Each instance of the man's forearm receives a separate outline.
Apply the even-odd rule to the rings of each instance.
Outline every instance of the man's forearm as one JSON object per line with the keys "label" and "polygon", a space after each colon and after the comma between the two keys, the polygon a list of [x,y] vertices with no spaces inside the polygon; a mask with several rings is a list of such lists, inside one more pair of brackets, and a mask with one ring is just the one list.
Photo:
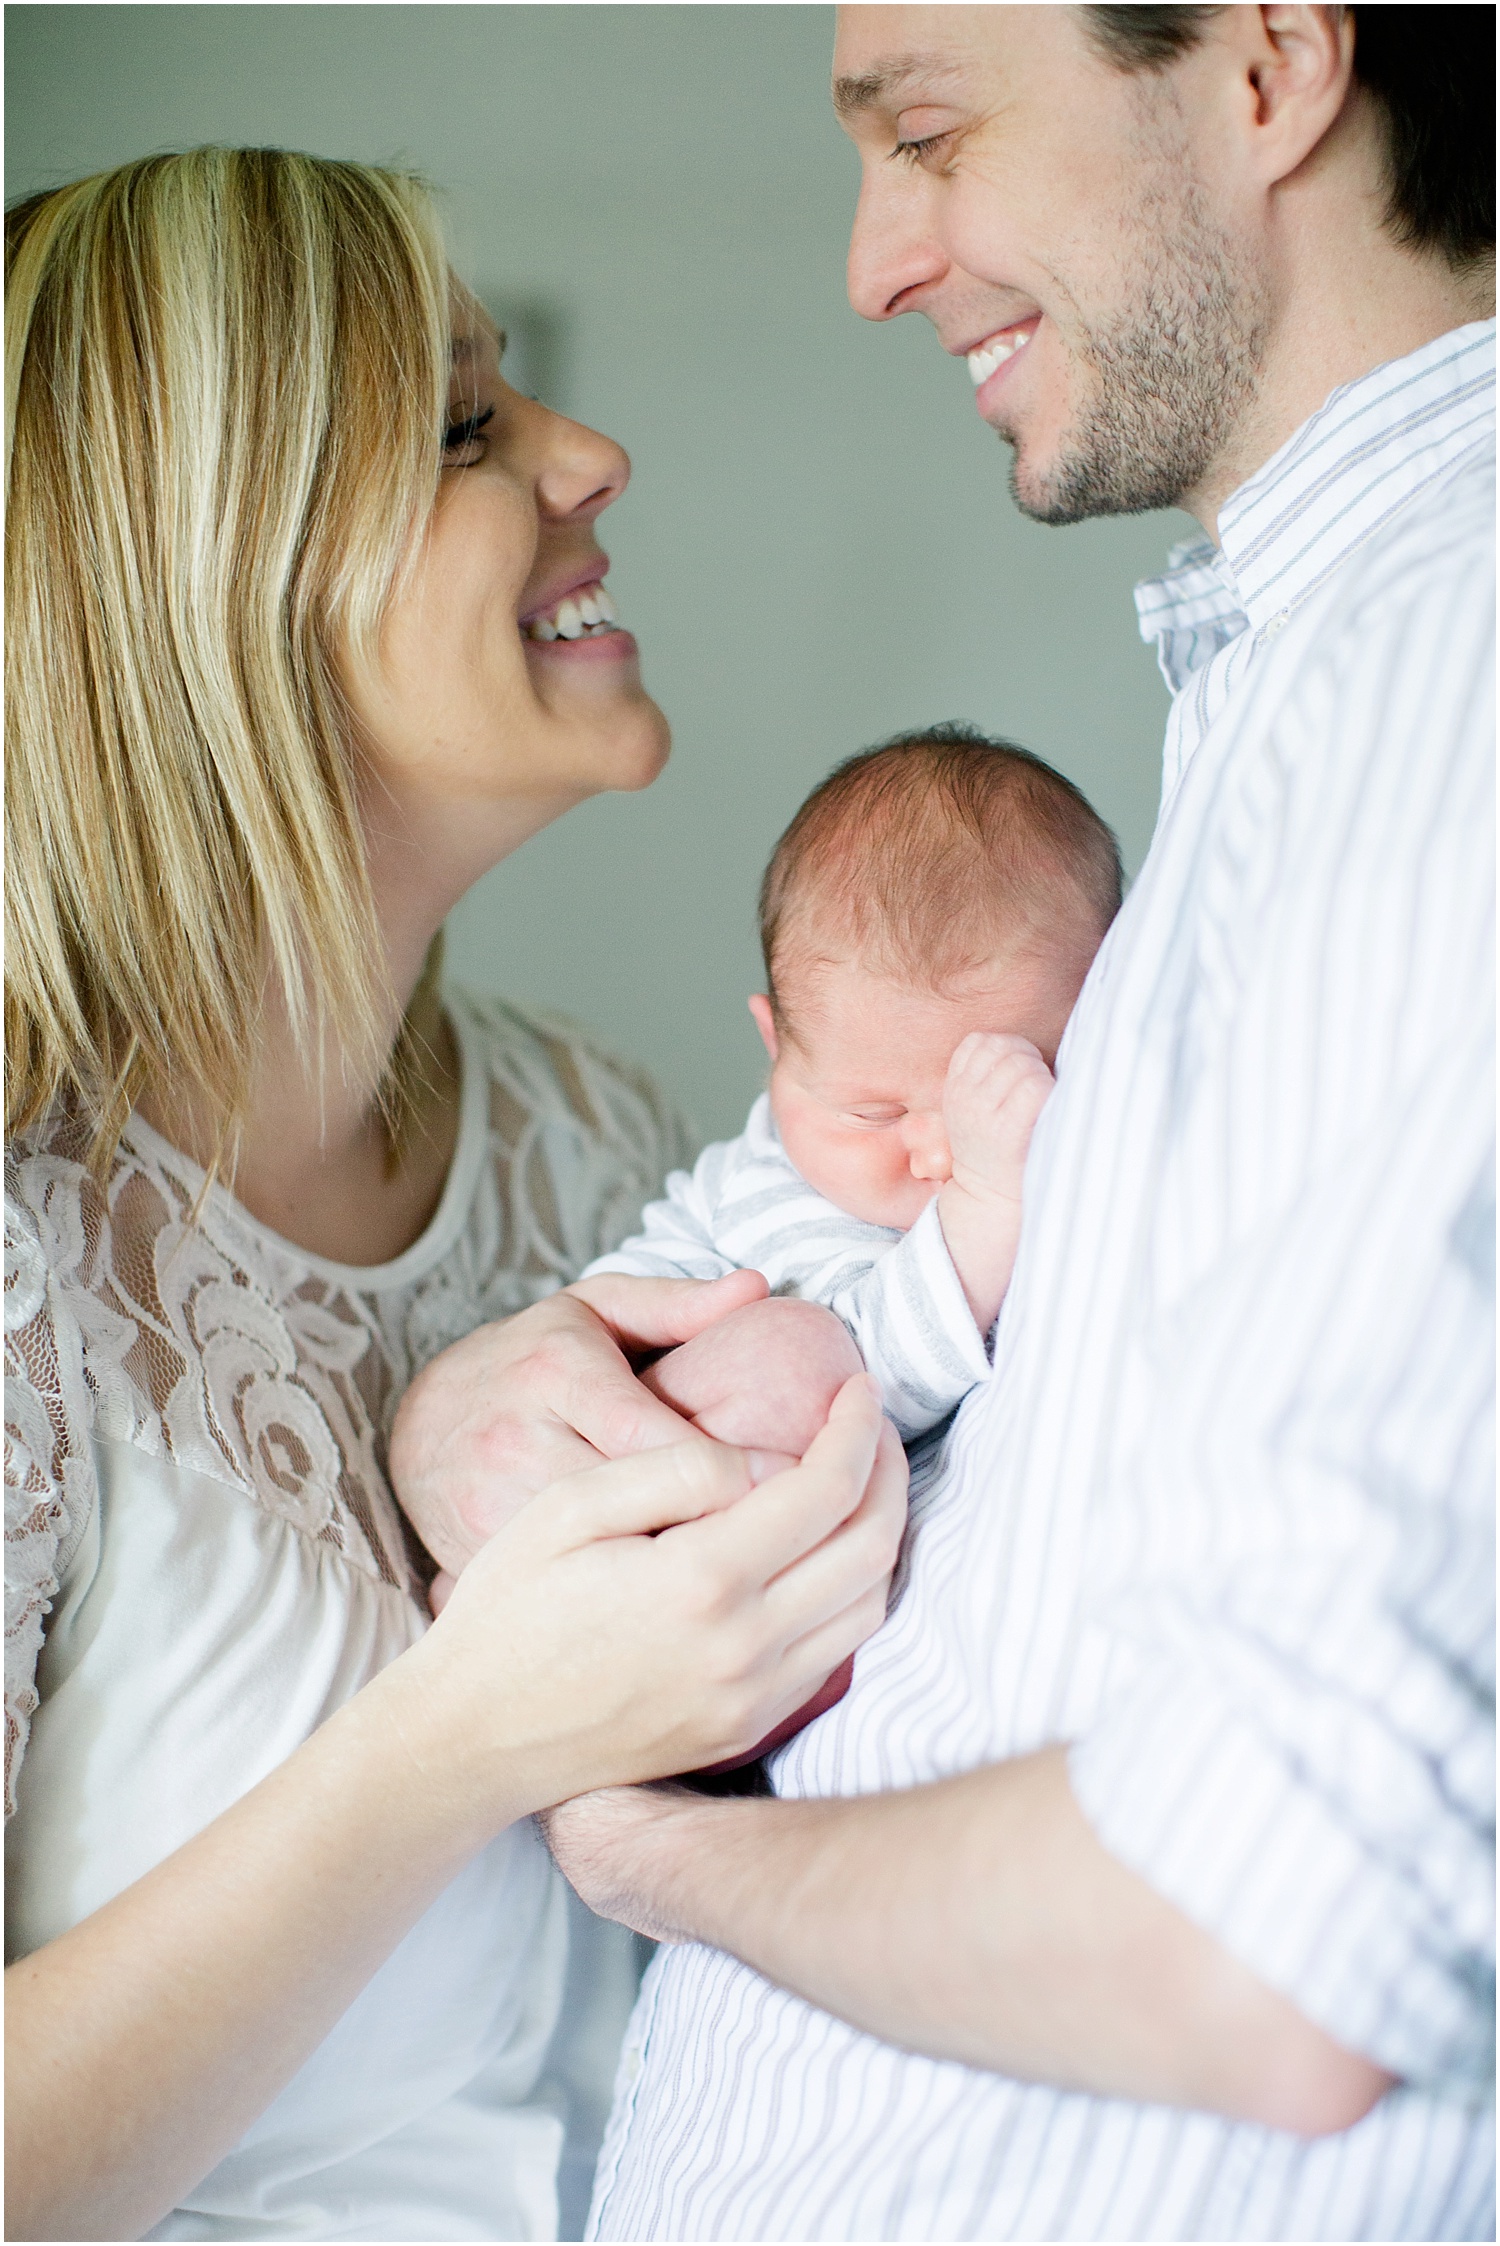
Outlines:
{"label": "man's forearm", "polygon": [[[1388,2077],[1332,2041],[1104,1850],[1074,1803],[1061,1748],[907,1792],[825,1801],[709,1800],[662,1794],[637,1818],[625,1805],[617,1836],[599,1854],[608,1867],[591,1890],[587,1863],[579,1873],[591,1900],[664,1936],[693,1939],[727,1950],[771,1979],[858,2027],[905,2048],[1012,2075],[1137,2101],[1192,2106],[1311,2134],[1349,2126],[1387,2087]],[[573,1841],[563,1828],[565,1865]]]}

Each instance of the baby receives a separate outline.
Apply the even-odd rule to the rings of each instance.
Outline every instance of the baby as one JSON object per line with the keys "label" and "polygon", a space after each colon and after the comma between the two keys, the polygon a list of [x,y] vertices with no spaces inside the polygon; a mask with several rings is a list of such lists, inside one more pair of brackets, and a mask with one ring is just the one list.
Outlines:
{"label": "baby", "polygon": [[[646,1210],[641,1233],[585,1272],[712,1279],[748,1267],[765,1274],[772,1298],[735,1313],[657,1361],[643,1376],[647,1386],[705,1431],[723,1441],[800,1456],[824,1420],[835,1392],[863,1360],[906,1442],[943,1420],[988,1369],[988,1341],[1010,1281],[1020,1229],[1023,1167],[1063,1030],[1094,955],[1121,901],[1121,867],[1114,836],[1072,785],[1031,754],[963,727],[946,725],[901,737],[843,763],[808,798],[775,848],[761,888],[761,932],[768,990],[748,1002],[771,1060],[770,1082],[737,1140],[713,1145]],[[838,1698],[849,1665],[774,1736],[777,1742]]]}
{"label": "baby", "polygon": [[[1034,1123],[1052,1087],[1051,1062],[1086,972],[1121,899],[1115,838],[1070,783],[1028,753],[958,726],[937,726],[847,760],[811,794],[776,846],[761,888],[761,933],[768,989],[748,1002],[772,1062],[769,1089],[754,1105],[741,1138],[712,1146],[645,1211],[642,1233],[587,1271],[714,1279],[740,1267],[762,1271],[776,1300],[734,1314],[653,1366],[648,1384],[719,1438],[800,1454],[827,1412],[822,1374],[859,1369],[845,1349],[809,1384],[806,1364],[788,1348],[792,1387],[736,1395],[709,1375],[744,1361],[737,1329],[757,1329],[759,1351],[785,1297],[831,1309],[852,1339],[906,1442],[941,1421],[988,1368],[987,1341],[1009,1284],[1020,1228],[1022,1175]],[[796,1352],[812,1349],[818,1326],[798,1322]],[[737,1402],[745,1428],[729,1433]]]}

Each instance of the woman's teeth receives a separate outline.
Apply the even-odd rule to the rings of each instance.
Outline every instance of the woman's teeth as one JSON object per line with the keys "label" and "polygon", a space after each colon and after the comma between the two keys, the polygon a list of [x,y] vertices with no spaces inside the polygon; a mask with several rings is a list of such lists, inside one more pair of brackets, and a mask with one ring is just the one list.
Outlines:
{"label": "woman's teeth", "polygon": [[524,627],[525,635],[534,640],[548,642],[560,639],[573,640],[580,637],[599,636],[615,628],[618,616],[613,603],[602,585],[595,583],[561,600],[549,614],[530,619]]}
{"label": "woman's teeth", "polygon": [[1013,330],[993,337],[967,354],[967,362],[974,387],[979,387],[1003,364],[1030,341],[1034,329],[1028,328],[1023,331]]}

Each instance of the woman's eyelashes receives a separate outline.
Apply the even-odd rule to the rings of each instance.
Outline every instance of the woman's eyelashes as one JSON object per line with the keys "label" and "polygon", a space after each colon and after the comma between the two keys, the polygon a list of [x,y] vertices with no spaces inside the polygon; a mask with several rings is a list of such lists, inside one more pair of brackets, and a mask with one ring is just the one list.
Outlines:
{"label": "woman's eyelashes", "polygon": [[445,464],[451,466],[472,464],[461,456],[472,452],[478,457],[476,450],[482,443],[483,433],[494,418],[496,408],[492,405],[449,422],[444,432],[443,445]]}

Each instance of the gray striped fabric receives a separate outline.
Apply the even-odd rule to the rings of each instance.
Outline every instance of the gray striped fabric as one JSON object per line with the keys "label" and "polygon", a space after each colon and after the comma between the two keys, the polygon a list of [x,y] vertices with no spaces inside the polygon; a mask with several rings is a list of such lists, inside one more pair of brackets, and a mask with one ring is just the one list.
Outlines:
{"label": "gray striped fabric", "polygon": [[1032,1148],[1021,1250],[987,1378],[969,1396],[917,1493],[901,1590],[885,1627],[860,1653],[851,1694],[775,1758],[782,1795],[839,1795],[909,1785],[1054,1742],[1071,1742],[1075,1793],[1106,1845],[1341,2041],[1386,2065],[1402,2082],[1351,2132],[1311,2142],[1206,2117],[1061,2092],[899,2053],[774,1988],[729,1957],[688,1946],[658,1954],[630,2030],[596,2189],[592,2235],[608,2239],[1470,2239],[1492,2236],[1493,1567],[1491,1554],[1493,1313],[1493,325],[1462,329],[1338,392],[1225,510],[1223,553],[1196,548],[1138,600],[1176,690],[1157,837],[1075,1011]]}
{"label": "gray striped fabric", "polygon": [[675,1172],[667,1179],[667,1198],[645,1209],[642,1233],[589,1267],[584,1277],[606,1272],[713,1279],[736,1269],[760,1270],[774,1292],[824,1304],[842,1318],[881,1388],[885,1407],[907,1442],[931,1430],[989,1370],[989,1361],[943,1238],[935,1198],[906,1235],[847,1215],[806,1184],[783,1151],[767,1095],[754,1104],[741,1138],[707,1147],[692,1173]]}

